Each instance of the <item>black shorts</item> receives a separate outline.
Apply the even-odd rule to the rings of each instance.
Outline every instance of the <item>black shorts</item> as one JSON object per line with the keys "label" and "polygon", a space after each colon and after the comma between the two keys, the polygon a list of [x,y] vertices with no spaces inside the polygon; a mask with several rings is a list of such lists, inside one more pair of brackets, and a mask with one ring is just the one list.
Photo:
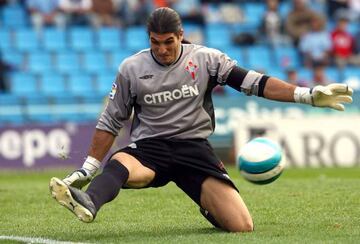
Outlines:
{"label": "black shorts", "polygon": [[238,191],[236,187],[229,177],[224,165],[221,161],[215,154],[213,149],[206,139],[174,139],[152,138],[147,138],[134,143],[125,148],[121,149],[114,153],[124,152],[133,156],[145,166],[155,171],[155,178],[147,187],[158,187],[163,186],[172,181],[196,202],[200,206],[201,185],[207,177],[212,176],[225,182]]}

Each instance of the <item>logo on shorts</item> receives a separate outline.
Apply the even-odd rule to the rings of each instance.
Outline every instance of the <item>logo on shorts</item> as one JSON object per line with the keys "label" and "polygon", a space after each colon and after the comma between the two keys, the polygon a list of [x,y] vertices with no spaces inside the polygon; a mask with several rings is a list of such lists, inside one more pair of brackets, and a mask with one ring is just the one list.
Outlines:
{"label": "logo on shorts", "polygon": [[198,66],[195,64],[190,60],[188,63],[188,64],[185,69],[189,72],[193,80],[195,80],[196,76],[196,73],[198,69]]}
{"label": "logo on shorts", "polygon": [[136,149],[137,147],[138,146],[134,143],[132,143],[127,146],[133,149]]}
{"label": "logo on shorts", "polygon": [[223,174],[224,177],[228,179],[230,179],[230,178],[228,174]]}

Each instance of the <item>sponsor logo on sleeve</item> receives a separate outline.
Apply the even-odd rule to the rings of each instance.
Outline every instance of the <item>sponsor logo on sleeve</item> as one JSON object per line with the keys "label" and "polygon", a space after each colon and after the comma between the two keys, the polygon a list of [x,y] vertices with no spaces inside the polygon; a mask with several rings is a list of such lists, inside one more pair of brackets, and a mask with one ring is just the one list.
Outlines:
{"label": "sponsor logo on sleeve", "polygon": [[114,83],[112,84],[112,88],[109,94],[109,98],[113,100],[117,91],[117,85],[118,84]]}

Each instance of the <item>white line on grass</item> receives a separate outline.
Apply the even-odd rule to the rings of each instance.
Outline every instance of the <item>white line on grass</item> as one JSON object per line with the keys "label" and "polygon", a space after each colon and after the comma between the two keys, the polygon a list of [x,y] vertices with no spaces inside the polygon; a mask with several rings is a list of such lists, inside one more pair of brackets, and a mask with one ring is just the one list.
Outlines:
{"label": "white line on grass", "polygon": [[0,236],[0,240],[8,240],[19,241],[28,243],[47,244],[85,244],[87,243],[76,242],[60,241],[48,239],[41,238],[35,237],[30,237],[12,236]]}

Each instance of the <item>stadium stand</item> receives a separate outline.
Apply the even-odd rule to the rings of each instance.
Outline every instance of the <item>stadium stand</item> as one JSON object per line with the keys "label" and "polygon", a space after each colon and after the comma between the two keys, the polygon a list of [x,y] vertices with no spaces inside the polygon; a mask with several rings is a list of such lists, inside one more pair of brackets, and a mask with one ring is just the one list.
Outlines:
{"label": "stadium stand", "polygon": [[38,93],[32,93],[28,95],[27,96],[24,102],[24,116],[26,120],[27,121],[33,123],[49,123],[54,122],[52,118],[52,113],[53,109],[51,104],[49,98]]}
{"label": "stadium stand", "polygon": [[54,67],[53,66],[53,61],[52,57],[50,53],[45,51],[33,51],[28,54],[27,69],[29,72],[34,73],[48,73],[52,71],[53,71]]}
{"label": "stadium stand", "polygon": [[49,73],[45,73],[41,75],[40,83],[39,85],[39,89],[44,96],[53,96],[57,94],[63,94],[67,93],[67,89],[65,80],[64,76],[58,73],[51,72]]}
{"label": "stadium stand", "polygon": [[2,59],[7,63],[15,67],[20,68],[25,64],[25,58],[22,52],[12,49],[4,49],[2,52]]}
{"label": "stadium stand", "polygon": [[109,70],[108,58],[106,53],[101,51],[90,51],[83,54],[83,69],[86,71],[90,73],[94,73],[96,74],[105,71],[105,72]]}
{"label": "stadium stand", "polygon": [[18,95],[26,96],[30,94],[38,93],[38,84],[36,76],[32,74],[23,72],[15,72],[15,73],[10,76],[12,76],[11,80],[10,89],[11,93]]}
{"label": "stadium stand", "polygon": [[68,47],[67,42],[66,31],[55,28],[47,28],[44,30],[43,37],[43,46],[46,50],[51,51],[63,51],[67,49]]}
{"label": "stadium stand", "polygon": [[[110,89],[121,61],[140,50],[149,46],[148,38],[145,26],[111,26],[101,27],[96,29],[90,26],[69,26],[63,30],[53,26],[45,26],[41,32],[37,32],[30,24],[29,16],[24,6],[18,1],[14,0],[0,10],[0,57],[15,68],[10,75],[10,93],[0,93],[0,125],[12,123],[16,124],[28,122],[84,121],[96,119],[103,102],[104,98]],[[285,79],[288,68],[297,70],[300,78],[308,81],[312,80],[312,70],[303,67],[301,56],[296,47],[291,44],[284,46],[272,46],[259,36],[259,28],[261,17],[266,10],[266,1],[235,1],[244,16],[243,20],[237,23],[224,22],[221,18],[221,4],[204,3],[202,7],[206,13],[206,22],[205,26],[190,22],[184,22],[185,34],[210,47],[217,48],[224,52],[237,61],[239,65],[249,69],[255,69]],[[359,67],[345,67],[341,70],[332,65],[325,69],[326,74],[334,80],[343,81],[359,82]],[[244,45],[234,42],[234,37],[238,34],[245,34],[254,38],[254,45]],[[279,6],[279,14],[284,20],[292,7],[291,0],[282,0]],[[326,1],[318,1],[310,6],[319,13],[326,14]],[[360,32],[359,22],[351,22],[348,31],[354,35]],[[225,92],[215,96],[230,96],[239,95],[234,90],[225,87]],[[333,30],[335,23],[334,19],[329,18],[327,24],[327,31]]]}
{"label": "stadium stand", "polygon": [[0,126],[13,125],[21,124],[25,122],[23,109],[24,109],[21,98],[18,96],[14,94],[1,94],[0,97],[0,103],[1,107],[0,112]]}
{"label": "stadium stand", "polygon": [[15,37],[14,44],[14,48],[19,51],[28,52],[37,51],[40,47],[40,41],[39,37],[36,32],[32,29],[26,28],[22,28],[20,29],[16,29],[15,33],[14,31]]}
{"label": "stadium stand", "polygon": [[148,39],[146,28],[142,26],[136,26],[134,27],[129,27],[124,34],[125,36],[125,47],[130,50],[134,51],[134,52],[148,47],[149,44]]}
{"label": "stadium stand", "polygon": [[70,51],[62,52],[60,51],[55,54],[56,58],[55,65],[55,69],[59,72],[66,74],[72,73],[76,73],[80,72],[80,60],[79,56],[77,52]]}
{"label": "stadium stand", "polygon": [[96,32],[96,36],[98,47],[101,50],[106,52],[110,52],[114,50],[118,50],[122,47],[123,39],[123,34],[121,30],[117,28],[101,28]]}
{"label": "stadium stand", "polygon": [[20,4],[14,3],[15,4],[10,4],[3,9],[1,15],[2,23],[4,27],[13,28],[24,27],[28,25],[28,17],[26,12],[24,8]]}
{"label": "stadium stand", "polygon": [[76,51],[82,51],[87,52],[85,51],[93,50],[95,47],[95,42],[94,31],[89,27],[73,27],[69,29],[69,38],[70,48],[71,48]]}

